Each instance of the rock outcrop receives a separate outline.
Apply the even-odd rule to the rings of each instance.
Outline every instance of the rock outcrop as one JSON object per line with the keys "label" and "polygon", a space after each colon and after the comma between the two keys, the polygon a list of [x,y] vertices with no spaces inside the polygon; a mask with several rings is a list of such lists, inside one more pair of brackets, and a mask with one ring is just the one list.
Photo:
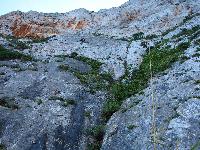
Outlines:
{"label": "rock outcrop", "polygon": [[106,10],[101,10],[98,12],[91,12],[84,9],[79,9],[66,13],[57,13],[53,14],[41,13],[31,11],[27,13],[19,12],[21,11],[12,12],[0,17],[0,33],[13,35],[17,37],[27,37],[38,38],[47,37],[53,35],[61,34],[64,32],[73,30],[72,32],[79,30],[86,30],[86,32],[98,33],[110,36],[114,36],[121,37],[130,36],[134,33],[140,32],[144,32],[145,34],[160,33],[174,26],[182,21],[184,17],[195,12],[199,11],[199,6],[195,0],[184,1],[172,0],[167,1],[161,0],[157,1],[153,0],[148,1],[148,3],[142,0],[136,1],[129,1],[118,8],[114,8]]}
{"label": "rock outcrop", "polygon": [[130,0],[120,7],[100,10],[99,12],[91,12],[84,9],[79,9],[65,13],[40,13],[32,11],[26,13],[17,11],[0,16],[0,54],[6,58],[0,57],[0,149],[17,150],[39,150],[43,149],[54,150],[63,150],[67,149],[78,150],[88,149],[117,150],[178,149],[185,150],[199,148],[200,138],[200,55],[200,4],[195,0],[151,0],[147,1],[141,0]]}

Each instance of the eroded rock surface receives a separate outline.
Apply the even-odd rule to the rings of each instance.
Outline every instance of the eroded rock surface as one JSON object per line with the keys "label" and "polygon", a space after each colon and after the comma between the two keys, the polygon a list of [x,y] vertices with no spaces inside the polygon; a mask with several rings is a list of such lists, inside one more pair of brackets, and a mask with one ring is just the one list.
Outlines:
{"label": "eroded rock surface", "polygon": [[[84,9],[80,9],[65,13],[46,14],[31,11],[26,13],[15,11],[0,17],[0,45],[8,49],[31,55],[35,59],[31,61],[17,60],[13,59],[0,61],[0,150],[3,145],[9,150],[39,150],[46,149],[50,150],[85,149],[120,150],[175,149],[187,150],[193,148],[198,149],[200,137],[200,84],[200,39],[199,35],[200,29],[200,4],[195,0],[160,0],[156,1],[130,0],[120,7],[91,12]],[[124,88],[135,80],[135,75],[140,71],[142,65],[147,69],[140,72],[144,77],[136,78],[136,80],[148,80],[147,86],[133,85],[128,89]],[[158,59],[152,68],[158,68],[152,79],[148,74],[149,64],[145,66],[146,61],[155,57]],[[107,103],[112,100],[119,101],[108,107],[112,113],[107,123],[102,116]],[[120,100],[114,95],[117,89],[113,88],[115,84],[121,85],[121,90],[116,95],[123,96]],[[159,56],[155,55],[151,56],[151,51],[158,52],[164,51],[166,55]],[[101,129],[106,125],[104,138]],[[178,50],[168,56],[169,50]],[[131,87],[140,87],[140,91],[135,89]],[[121,107],[117,107],[123,100]],[[158,67],[162,65],[164,69]]]}
{"label": "eroded rock surface", "polygon": [[[98,123],[98,120],[103,102],[105,98],[103,93],[97,93],[94,95],[90,94],[87,90],[73,74],[69,72],[63,72],[58,69],[58,63],[55,62],[46,64],[39,62],[34,63],[34,65],[38,70],[34,70],[30,67],[33,63],[28,64],[28,63],[15,62],[24,70],[17,72],[9,67],[13,62],[0,62],[3,66],[0,70],[5,75],[1,75],[1,91],[0,96],[2,100],[8,101],[9,104],[11,100],[18,107],[13,109],[6,107],[1,107],[0,111],[1,111],[0,121],[2,126],[1,141],[6,145],[8,149],[18,150],[25,149],[74,149],[83,148],[79,142],[85,139],[83,136],[84,130],[88,129],[88,119],[85,115],[85,112],[89,112],[94,115],[89,119],[90,125]],[[68,105],[66,104],[69,100],[74,102]]]}

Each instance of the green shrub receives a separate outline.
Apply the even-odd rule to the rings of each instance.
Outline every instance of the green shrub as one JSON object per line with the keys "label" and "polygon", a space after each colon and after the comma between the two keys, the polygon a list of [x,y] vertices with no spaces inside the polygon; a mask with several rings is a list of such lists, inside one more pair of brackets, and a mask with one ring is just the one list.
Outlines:
{"label": "green shrub", "polygon": [[104,140],[103,139],[103,137],[105,130],[105,126],[103,125],[98,125],[91,128],[92,129],[87,129],[86,131],[88,135],[92,136],[95,140],[100,141]]}
{"label": "green shrub", "polygon": [[76,56],[72,58],[79,60],[80,61],[82,61],[86,63],[92,67],[93,71],[98,71],[100,67],[102,64],[102,63],[96,60],[83,56]]}
{"label": "green shrub", "polygon": [[61,55],[57,55],[53,56],[56,57],[64,59],[70,56],[68,55],[63,55],[65,54]]}
{"label": "green shrub", "polygon": [[101,115],[103,120],[106,121],[112,116],[112,114],[119,110],[121,105],[122,101],[112,100],[108,100],[104,106],[102,111],[102,115]]}
{"label": "green shrub", "polygon": [[103,125],[97,125],[91,128],[86,130],[86,134],[92,137],[94,139],[87,145],[87,149],[90,150],[99,150],[101,148],[101,144],[103,140],[103,138],[105,131],[105,126]]}
{"label": "green shrub", "polygon": [[130,37],[130,41],[134,41],[143,39],[144,37],[144,33],[143,32],[140,32],[133,34],[131,38]]}
{"label": "green shrub", "polygon": [[101,142],[97,141],[98,142],[89,143],[87,147],[87,150],[100,150],[101,148]]}
{"label": "green shrub", "polygon": [[78,53],[74,52],[72,52],[70,56],[72,58],[76,58],[78,55]]}
{"label": "green shrub", "polygon": [[200,15],[199,13],[195,14],[194,14],[186,16],[180,24],[170,29],[169,29],[162,33],[162,36],[164,36],[168,34],[168,33],[173,31],[177,29],[177,28],[181,26],[192,19],[192,18]]}
{"label": "green shrub", "polygon": [[192,57],[200,57],[200,53],[195,53],[197,54],[192,55]]}
{"label": "green shrub", "polygon": [[63,102],[63,106],[66,107],[70,105],[76,105],[77,104],[75,100],[71,99],[65,99],[61,97],[56,96],[52,96],[48,99],[51,100],[58,100],[62,102]]}
{"label": "green shrub", "polygon": [[12,109],[12,110],[16,110],[19,109],[19,106],[14,103],[14,99],[12,98],[7,97],[3,97],[1,98],[0,99],[0,106],[6,107]]}
{"label": "green shrub", "polygon": [[[194,42],[196,45],[200,45],[200,39],[199,39]],[[199,50],[200,52],[200,48],[198,48]]]}
{"label": "green shrub", "polygon": [[0,76],[1,74],[2,76],[6,74],[5,72],[0,72]]}
{"label": "green shrub", "polygon": [[31,47],[29,46],[25,43],[20,41],[16,41],[15,43],[15,47],[16,49],[20,49],[24,50],[25,49],[29,49]]}
{"label": "green shrub", "polygon": [[113,83],[114,81],[112,75],[113,74],[107,73],[103,73],[99,75],[99,76],[101,80],[105,80],[109,82],[109,83]]}
{"label": "green shrub", "polygon": [[[173,38],[177,38],[183,36],[190,36],[196,32],[200,29],[200,26],[198,25],[196,26],[195,26],[190,29],[185,29],[187,28],[182,29],[182,31],[178,34],[174,36],[173,37]],[[194,36],[193,38],[195,38]],[[196,34],[196,36],[197,36],[197,35]]]}
{"label": "green shrub", "polygon": [[0,135],[4,127],[4,125],[0,120]]}
{"label": "green shrub", "polygon": [[158,38],[158,35],[154,34],[150,35],[148,35],[144,38],[147,40],[151,40],[155,38]]}
{"label": "green shrub", "polygon": [[6,150],[6,146],[2,144],[0,144],[0,150]]}
{"label": "green shrub", "polygon": [[195,83],[196,84],[200,84],[200,80],[196,80]]}
{"label": "green shrub", "polygon": [[146,41],[143,41],[142,40],[141,45],[143,48],[147,48],[148,46]]}
{"label": "green shrub", "polygon": [[188,47],[189,49],[190,43],[191,42],[184,42],[180,44],[179,44],[176,49],[180,51],[182,51],[183,49],[183,51],[187,49]]}
{"label": "green shrub", "polygon": [[153,48],[150,53],[146,53],[143,58],[143,60],[139,68],[132,76],[132,80],[128,83],[116,82],[111,85],[111,92],[114,97],[114,100],[108,100],[103,109],[102,118],[104,120],[108,120],[113,113],[117,111],[120,107],[124,99],[128,98],[142,90],[147,87],[149,79],[150,79],[151,75],[151,73],[149,63],[151,59],[152,67],[152,74],[155,75],[166,70],[167,69],[175,62],[179,60],[180,55],[182,55],[184,51],[185,50],[189,47],[190,43],[188,42],[184,42],[186,43],[182,43],[175,48],[174,49],[166,48],[161,48],[161,46],[164,43],[160,43]]}
{"label": "green shrub", "polygon": [[89,111],[85,111],[84,114],[85,117],[90,118],[91,116],[91,112]]}
{"label": "green shrub", "polygon": [[130,130],[131,130],[137,127],[138,126],[133,125],[129,125],[127,128]]}
{"label": "green shrub", "polygon": [[192,146],[191,150],[198,150],[200,147],[200,141],[197,142],[197,143]]}
{"label": "green shrub", "polygon": [[85,113],[84,111],[84,116],[88,118],[92,117],[91,116],[91,112],[90,111],[86,111]]}
{"label": "green shrub", "polygon": [[48,100],[57,100],[64,101],[64,98],[56,96],[52,96],[48,98],[50,99]]}
{"label": "green shrub", "polygon": [[63,103],[63,106],[66,107],[70,105],[76,105],[76,101],[72,99],[65,99]]}
{"label": "green shrub", "polygon": [[87,74],[83,74],[79,72],[75,71],[72,73],[79,79],[82,84],[88,84],[89,83],[88,78],[89,75]]}
{"label": "green shrub", "polygon": [[182,63],[190,59],[190,57],[185,56],[181,56],[183,57],[180,57],[180,62]]}
{"label": "green shrub", "polygon": [[183,23],[185,23],[193,18],[197,16],[200,16],[200,13],[194,13],[196,14],[191,14],[187,16],[183,19]]}
{"label": "green shrub", "polygon": [[41,105],[43,103],[42,99],[36,99],[36,103],[39,105]]}
{"label": "green shrub", "polygon": [[30,55],[26,55],[16,51],[12,51],[4,48],[1,46],[0,47],[0,60],[3,61],[1,60],[6,60],[19,59],[25,61],[32,61],[33,59]]}
{"label": "green shrub", "polygon": [[69,66],[67,65],[62,64],[57,67],[62,71],[68,71],[69,70]]}
{"label": "green shrub", "polygon": [[44,43],[49,42],[47,41],[54,37],[57,35],[54,35],[46,38],[44,38],[32,39],[32,43]]}

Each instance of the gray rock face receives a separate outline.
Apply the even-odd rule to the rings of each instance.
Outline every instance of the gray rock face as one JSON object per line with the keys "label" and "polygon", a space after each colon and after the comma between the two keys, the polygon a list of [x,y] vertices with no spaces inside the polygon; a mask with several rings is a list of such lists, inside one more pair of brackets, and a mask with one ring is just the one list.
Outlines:
{"label": "gray rock face", "polygon": [[[155,135],[156,141],[156,145],[157,149],[176,149],[177,146],[180,149],[189,149],[198,142],[200,137],[199,118],[200,107],[199,102],[199,84],[195,84],[195,81],[199,80],[200,74],[199,65],[200,64],[188,61],[181,65],[177,63],[166,75],[153,79],[154,101],[155,109],[153,110],[151,94],[151,88],[149,87],[144,90],[144,94],[135,96],[128,99],[123,103],[122,109],[127,109],[127,112],[120,111],[113,115],[107,125],[107,130],[102,149],[111,149],[115,150],[122,149],[153,149],[153,138]],[[137,106],[133,105],[135,100],[139,100],[140,102]],[[152,115],[154,110],[155,115],[155,120],[153,121]],[[177,72],[183,75],[176,76]],[[189,76],[191,80],[187,81]],[[154,136],[153,130],[155,130],[155,134]]]}
{"label": "gray rock face", "polygon": [[[88,149],[88,144],[98,142],[86,132],[90,129],[102,123],[102,112],[105,108],[105,102],[114,97],[112,92],[114,83],[128,84],[134,80],[133,75],[139,70],[149,51],[149,46],[165,51],[182,46],[179,50],[183,51],[185,46],[180,44],[189,42],[189,46],[179,59],[174,61],[172,66],[163,72],[161,72],[148,81],[148,85],[140,92],[125,98],[120,109],[113,114],[106,124],[105,134],[103,138],[101,150],[140,150],[157,149],[161,150],[176,149],[187,150],[193,147],[198,149],[200,137],[200,59],[199,34],[200,18],[200,3],[194,0],[151,0],[147,2],[142,0],[130,0],[120,7],[96,12],[90,12],[84,9],[80,9],[61,14],[57,13],[53,14],[40,13],[31,11],[27,13],[19,12],[12,12],[0,17],[0,40],[0,45],[32,56],[37,60],[31,61],[12,60],[0,62],[0,150],[4,144],[8,150],[40,150],[44,149],[53,150],[81,150]],[[45,37],[56,35],[43,42],[38,43],[26,38],[26,34],[36,37]],[[159,57],[158,63],[153,68],[163,64],[169,60]],[[28,33],[23,32],[23,27],[32,27]],[[98,136],[98,128],[93,134]],[[23,37],[23,39],[16,39],[16,37]],[[130,88],[125,91],[119,92],[129,92]],[[18,48],[19,44],[22,48]]]}
{"label": "gray rock face", "polygon": [[[147,3],[142,0],[130,1],[117,8],[105,9],[101,10],[98,12],[90,12],[84,9],[79,9],[65,13],[56,13],[54,14],[40,13],[32,11],[25,13],[17,11],[1,16],[0,21],[0,33],[14,35],[21,37],[31,36],[34,37],[45,37],[56,34],[62,34],[63,32],[76,33],[77,30],[82,29],[87,33],[97,33],[107,35],[110,37],[113,36],[120,38],[127,37],[131,37],[133,33],[142,32],[149,34],[161,33],[167,29],[172,27],[181,22],[182,19],[189,14],[199,12],[199,4],[194,0],[188,0],[184,1],[174,0],[165,1],[161,0],[151,0]],[[24,30],[26,28],[27,32]]]}
{"label": "gray rock face", "polygon": [[[34,45],[31,51],[32,55],[33,55],[38,58],[41,59],[45,58],[49,56],[51,57],[55,55],[61,55],[70,54],[73,52],[75,52],[86,57],[98,60],[103,63],[105,63],[104,67],[103,65],[103,70],[109,72],[107,71],[113,72],[117,79],[118,78],[124,74],[124,63],[128,54],[127,50],[128,42],[124,41],[116,40],[104,37],[95,36],[89,35],[84,35],[76,34],[78,35],[70,34],[72,35],[68,34],[66,35],[62,35],[57,37],[50,42],[45,44],[38,45]],[[81,39],[85,39],[84,43],[83,41],[82,43]],[[130,64],[132,63],[131,61]]]}
{"label": "gray rock face", "polygon": [[[26,69],[26,63],[17,62],[22,67],[24,67],[24,71],[16,72],[9,68],[8,64],[12,65],[9,61],[5,67],[1,67],[0,71],[5,73],[5,75],[1,76],[1,94],[0,92],[1,101],[4,99],[10,103],[11,99],[18,109],[12,109],[4,107],[0,107],[1,117],[0,115],[0,120],[3,130],[0,141],[6,145],[8,149],[12,150],[31,149],[83,149],[84,147],[79,144],[81,140],[84,140],[83,131],[90,127],[85,123],[89,121],[85,115],[86,110],[92,112],[94,116],[90,118],[90,122],[94,122],[91,124],[97,124],[104,98],[104,93],[99,93],[92,95],[86,91],[86,89],[72,73],[68,72],[61,72],[58,68],[58,63],[55,62],[46,64],[40,62],[36,62],[35,64],[38,70],[37,71]],[[74,101],[71,105],[63,105],[69,100]],[[73,64],[70,65],[74,67],[73,60],[67,60]],[[2,66],[6,64],[5,62],[1,62]],[[79,62],[80,65],[85,65]]]}

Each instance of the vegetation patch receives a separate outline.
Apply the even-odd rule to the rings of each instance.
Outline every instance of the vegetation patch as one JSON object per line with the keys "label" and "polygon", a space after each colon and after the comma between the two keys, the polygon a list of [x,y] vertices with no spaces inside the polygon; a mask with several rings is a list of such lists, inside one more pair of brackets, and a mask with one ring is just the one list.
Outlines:
{"label": "vegetation patch", "polygon": [[195,146],[192,146],[191,150],[198,150],[200,147],[200,141],[199,141],[195,144],[193,145]]}
{"label": "vegetation patch", "polygon": [[82,61],[88,64],[92,67],[93,71],[98,71],[100,67],[102,64],[102,63],[98,61],[84,56],[79,56],[76,52],[72,52],[74,53],[71,53],[70,58],[76,59],[77,60]]}
{"label": "vegetation patch", "polygon": [[1,74],[2,76],[6,74],[5,72],[0,72],[0,76]]}
{"label": "vegetation patch", "polygon": [[63,106],[66,107],[70,105],[76,105],[77,104],[75,100],[71,99],[65,99],[63,103]]}
{"label": "vegetation patch", "polygon": [[33,59],[30,55],[26,55],[16,51],[12,51],[4,48],[0,45],[0,61],[7,60],[19,59],[25,61],[32,61]]}
{"label": "vegetation patch", "polygon": [[0,144],[0,150],[6,150],[6,146],[2,144]]}
{"label": "vegetation patch", "polygon": [[147,40],[151,40],[155,38],[158,38],[159,36],[155,34],[151,34],[153,35],[148,35],[144,38]]}
{"label": "vegetation patch", "polygon": [[[200,39],[199,39],[194,42],[196,45],[200,45]],[[199,49],[200,52],[200,48],[196,48]]]}
{"label": "vegetation patch", "polygon": [[85,111],[84,114],[85,117],[90,118],[91,116],[91,112],[89,111]]}
{"label": "vegetation patch", "polygon": [[[140,66],[136,73],[132,75],[132,80],[128,83],[117,82],[113,84],[112,83],[111,91],[113,98],[107,102],[104,106],[102,116],[102,117],[106,122],[111,116],[111,115],[119,109],[124,99],[125,99],[139,92],[145,88],[147,87],[151,74],[149,65],[150,59],[153,67],[152,69],[152,73],[154,76],[159,73],[162,72],[167,69],[175,62],[179,60],[179,56],[183,54],[184,50],[185,50],[189,47],[190,43],[186,42],[182,43],[175,48],[173,49],[166,48],[168,49],[162,48],[160,50],[160,46],[155,46],[155,48],[151,49],[151,53],[146,53],[143,58],[143,61]],[[161,45],[163,44],[158,44]]]}
{"label": "vegetation patch", "polygon": [[181,23],[178,25],[170,29],[169,29],[162,33],[162,36],[164,36],[168,34],[168,33],[173,31],[177,29],[177,28],[181,26],[192,19],[193,18],[197,16],[200,16],[200,13],[195,13],[197,14],[192,14],[187,16],[183,19],[182,23]]}
{"label": "vegetation patch", "polygon": [[43,103],[42,99],[39,99],[39,98],[35,100],[38,105],[41,105]]}
{"label": "vegetation patch", "polygon": [[109,90],[110,88],[110,86],[113,80],[111,75],[107,74],[108,73],[102,74],[98,74],[98,72],[97,72],[93,70],[94,71],[92,71],[88,73],[81,73],[77,71],[74,71],[73,74],[79,79],[81,83],[86,85],[91,89],[89,90],[93,93],[96,93],[93,91],[104,90]]}
{"label": "vegetation patch", "polygon": [[48,38],[42,38],[38,39],[32,39],[32,43],[46,43],[48,40]]}
{"label": "vegetation patch", "polygon": [[188,57],[184,55],[180,57],[180,63],[182,63],[190,59],[190,57]]}
{"label": "vegetation patch", "polygon": [[91,58],[90,58],[83,56],[78,55],[78,53],[74,52],[72,52],[71,55],[58,55],[54,56],[56,57],[64,59],[68,57],[68,58],[72,58],[86,63],[90,65],[92,67],[93,71],[98,71],[100,67],[102,64],[102,63],[98,61]]}
{"label": "vegetation patch", "polygon": [[200,84],[200,80],[196,80],[195,83],[196,84]]}
{"label": "vegetation patch", "polygon": [[140,33],[136,33],[132,35],[131,40],[131,41],[135,40],[133,41],[138,40],[145,38],[144,37],[144,33],[142,32],[138,32]]}
{"label": "vegetation patch", "polygon": [[55,57],[65,58],[67,57],[75,59],[86,63],[91,66],[91,71],[90,71],[86,73],[82,73],[78,71],[70,69],[68,66],[64,65],[60,65],[59,68],[60,69],[65,71],[69,70],[70,71],[79,79],[81,83],[87,85],[89,88],[91,92],[91,93],[95,93],[95,91],[100,90],[109,90],[109,87],[110,85],[113,81],[112,75],[108,73],[105,73],[99,74],[99,70],[102,63],[96,60],[82,56],[77,56],[79,55],[75,52],[73,52],[70,56],[68,55],[59,55]]}
{"label": "vegetation patch", "polygon": [[65,108],[66,107],[70,105],[76,105],[77,104],[75,100],[71,99],[65,99],[61,97],[56,96],[52,96],[48,99],[51,100],[58,100],[64,103],[62,104]]}
{"label": "vegetation patch", "polygon": [[71,56],[68,55],[55,55],[54,57],[65,59],[66,58]]}
{"label": "vegetation patch", "polygon": [[137,127],[137,126],[131,124],[131,126],[130,124],[127,128],[130,130],[131,130]]}
{"label": "vegetation patch", "polygon": [[189,99],[193,98],[200,99],[200,96],[193,96],[188,98],[191,98]]}
{"label": "vegetation patch", "polygon": [[[111,75],[103,75],[99,74],[99,68],[101,65],[101,63],[96,63],[96,60],[92,60],[92,62],[90,58],[81,57],[75,52],[71,58],[81,60],[92,66],[92,72],[84,74],[79,72],[74,72],[75,76],[79,78],[81,82],[90,86],[94,89],[101,89],[103,86],[109,93],[109,98],[105,104],[104,104],[101,116],[103,126],[113,114],[120,109],[122,102],[126,99],[138,93],[148,86],[148,83],[151,77],[151,72],[153,76],[154,76],[166,70],[172,66],[176,62],[180,60],[185,60],[189,58],[183,57],[184,52],[190,45],[191,41],[192,41],[190,37],[194,35],[198,30],[197,26],[189,30],[185,30],[179,35],[173,38],[177,38],[183,35],[188,37],[189,42],[183,42],[174,48],[166,44],[171,40],[165,39],[157,43],[154,47],[150,47],[150,52],[148,48],[147,53],[143,56],[143,60],[138,70],[131,74],[129,72],[129,77],[126,83],[122,81],[124,80],[128,74],[124,76],[117,81],[113,80]],[[100,145],[102,141],[103,137],[103,132],[99,132],[102,134],[95,134],[95,131],[102,131],[97,128],[97,130],[95,128],[90,130],[89,134],[93,137],[94,141],[89,145],[89,149],[100,149]],[[143,32],[132,35],[134,36],[128,40],[130,44],[133,40],[139,40],[145,38]],[[137,126],[129,125],[127,128],[131,130]],[[156,38],[156,35],[145,37],[148,39]],[[147,44],[148,43],[142,43],[142,46],[147,48]],[[131,106],[131,107],[136,105],[140,102],[138,101]],[[151,60],[152,70],[150,70],[150,62]],[[178,27],[174,27],[171,31],[176,29]],[[94,87],[91,85],[97,85]]]}
{"label": "vegetation patch", "polygon": [[52,96],[48,99],[51,100],[57,100],[64,101],[64,98],[56,96]]}
{"label": "vegetation patch", "polygon": [[32,43],[44,43],[49,42],[47,41],[54,37],[57,35],[54,35],[46,38],[44,38],[32,39]]}
{"label": "vegetation patch", "polygon": [[[173,38],[178,38],[182,36],[190,36],[199,30],[200,30],[200,26],[198,25],[196,26],[195,26],[190,29],[185,29],[187,28],[182,29],[182,31],[178,34],[173,36]],[[193,38],[195,38],[194,36]]]}
{"label": "vegetation patch", "polygon": [[[92,89],[100,89],[98,90],[106,89],[110,94],[109,98],[105,104],[104,104],[101,117],[103,126],[114,113],[119,110],[124,99],[128,98],[138,93],[148,86],[148,83],[151,76],[151,73],[149,65],[150,59],[152,64],[152,72],[153,76],[164,71],[170,67],[171,67],[173,63],[179,60],[181,55],[183,55],[184,51],[190,46],[190,42],[184,42],[180,44],[175,48],[171,48],[170,46],[166,46],[169,40],[170,39],[166,39],[161,42],[158,42],[155,46],[150,48],[150,52],[148,52],[144,55],[142,63],[137,71],[130,75],[129,80],[125,83],[122,81],[124,77],[117,81],[112,80],[112,75],[108,74],[99,74],[99,69],[102,64],[93,59],[88,58],[80,56],[76,53],[72,53],[74,54],[69,57],[88,63],[92,68],[91,72],[87,73],[73,72],[76,77],[84,84],[86,84]],[[89,149],[100,149],[100,145],[102,141],[103,137],[103,132],[100,132],[100,134],[96,134],[96,131],[103,131],[98,128],[91,129],[90,134],[95,142],[89,143]],[[133,37],[134,41],[143,37],[142,33],[137,34]],[[136,126],[129,126],[130,129]],[[134,105],[138,105],[138,102],[133,104]]]}
{"label": "vegetation patch", "polygon": [[64,64],[62,64],[57,67],[62,71],[68,71],[69,70],[69,66]]}
{"label": "vegetation patch", "polygon": [[200,53],[195,53],[197,54],[192,55],[192,57],[200,57]]}
{"label": "vegetation patch", "polygon": [[129,38],[128,39],[129,44],[130,44],[134,41],[143,39],[144,37],[144,33],[143,32],[139,32],[134,34]]}
{"label": "vegetation patch", "polygon": [[10,109],[15,110],[19,109],[19,106],[14,103],[14,99],[12,98],[7,97],[4,97],[0,98],[0,106],[5,107]]}
{"label": "vegetation patch", "polygon": [[22,67],[18,64],[10,64],[12,65],[7,65],[7,67],[9,67],[13,69],[13,70],[17,72],[24,71],[26,70],[24,68],[20,68]]}
{"label": "vegetation patch", "polygon": [[88,145],[87,149],[90,150],[96,150],[100,149],[102,141],[103,141],[103,136],[105,132],[105,126],[103,125],[98,125],[91,128],[86,130],[86,134],[90,136],[95,140],[93,141],[91,141]]}
{"label": "vegetation patch", "polygon": [[3,35],[1,34],[0,36],[4,38],[8,41],[10,42],[10,46],[15,47],[13,48],[22,50],[31,48],[29,44],[28,46],[28,43],[20,41],[19,39],[13,36],[7,35]]}

